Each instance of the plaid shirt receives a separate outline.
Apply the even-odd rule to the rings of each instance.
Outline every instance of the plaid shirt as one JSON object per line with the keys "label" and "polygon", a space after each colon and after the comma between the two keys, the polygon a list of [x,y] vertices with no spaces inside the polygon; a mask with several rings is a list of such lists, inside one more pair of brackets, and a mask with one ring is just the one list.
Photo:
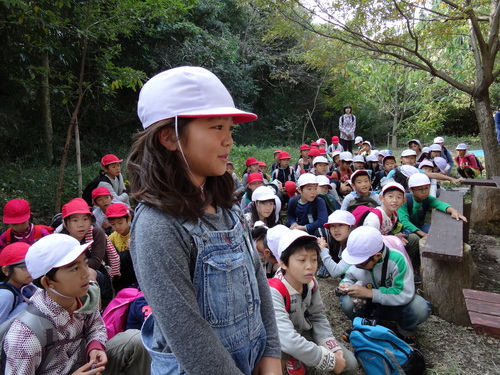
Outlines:
{"label": "plaid shirt", "polygon": [[[98,310],[99,291],[95,284],[90,287],[96,289],[92,294],[90,290],[86,297],[82,298],[84,305],[71,315],[51,298],[45,290],[41,289],[37,290],[31,300],[34,305],[54,324],[57,340],[63,340],[77,337],[81,332],[85,330],[86,349],[92,342],[93,348],[96,342],[104,349],[107,338],[106,328]],[[42,359],[42,347],[34,333],[25,325],[18,320],[14,320],[6,336],[4,343],[4,349],[7,357],[5,375],[34,375]],[[86,363],[85,353],[81,351],[81,341],[76,341],[55,348],[53,357],[46,365],[44,371],[39,375],[60,375],[71,374]]]}
{"label": "plaid shirt", "polygon": [[[354,135],[356,127],[356,117],[353,115],[343,115],[339,118],[339,122],[340,138],[343,139],[354,139]],[[349,135],[352,138],[348,138]]]}

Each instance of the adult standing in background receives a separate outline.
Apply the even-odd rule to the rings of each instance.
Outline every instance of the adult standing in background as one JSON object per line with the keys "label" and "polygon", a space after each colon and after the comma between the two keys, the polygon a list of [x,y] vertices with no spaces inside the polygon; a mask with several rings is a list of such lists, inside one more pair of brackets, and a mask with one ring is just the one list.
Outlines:
{"label": "adult standing in background", "polygon": [[500,147],[500,108],[499,108],[494,115],[495,127],[496,127],[497,139],[498,144]]}
{"label": "adult standing in background", "polygon": [[350,105],[346,105],[344,108],[344,113],[339,119],[340,142],[346,152],[347,151],[352,152],[353,145],[354,141],[354,137],[356,126],[356,117],[351,113],[352,109]]}

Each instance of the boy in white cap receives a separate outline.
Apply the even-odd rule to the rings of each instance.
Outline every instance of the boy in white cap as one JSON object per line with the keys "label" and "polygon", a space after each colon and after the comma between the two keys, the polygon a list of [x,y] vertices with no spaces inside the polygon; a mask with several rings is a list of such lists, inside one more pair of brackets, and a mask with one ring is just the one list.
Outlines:
{"label": "boy in white cap", "polygon": [[372,207],[380,206],[381,204],[379,197],[376,193],[371,191],[371,181],[369,172],[366,170],[357,170],[352,174],[351,179],[351,184],[353,187],[354,191],[345,197],[342,203],[341,210],[347,210],[352,212],[357,205],[368,205]]}
{"label": "boy in white cap", "polygon": [[472,178],[478,177],[480,173],[480,169],[477,162],[476,157],[471,153],[467,153],[467,145],[464,143],[459,143],[456,148],[457,155],[454,159],[457,164],[457,171],[461,177],[468,178]]}
{"label": "boy in white cap", "polygon": [[434,139],[434,144],[436,144],[440,145],[442,149],[442,153],[441,156],[446,159],[448,166],[449,164],[450,169],[450,171],[453,166],[454,162],[453,158],[450,152],[445,146],[445,141],[443,137],[439,136]]}
{"label": "boy in white cap", "polygon": [[6,355],[6,365],[5,374],[83,374],[92,375],[101,373],[106,374],[149,374],[150,362],[149,356],[141,342],[139,330],[133,330],[116,336],[106,344],[107,337],[106,328],[99,312],[99,289],[97,284],[91,283],[86,251],[91,243],[81,245],[75,238],[62,234],[52,234],[41,239],[29,248],[25,260],[26,266],[36,285],[41,289],[37,290],[31,299],[33,304],[54,326],[53,332],[55,345],[48,357],[43,356],[43,349],[39,338],[27,325],[19,320],[15,319],[5,337],[4,348]]}
{"label": "boy in white cap", "polygon": [[306,375],[305,365],[314,367],[320,371],[347,374],[357,374],[357,361],[352,353],[336,341],[325,313],[321,295],[314,275],[318,266],[319,247],[316,238],[298,230],[290,230],[281,237],[278,250],[281,268],[274,279],[269,280],[279,334],[282,353],[282,365],[286,367],[289,374],[294,375]]}
{"label": "boy in white cap", "polygon": [[291,198],[288,204],[287,216],[289,221],[290,229],[298,229],[306,232],[312,235],[320,235],[323,224],[327,222],[328,213],[325,201],[321,198],[318,198],[318,182],[316,176],[311,173],[305,173],[298,178],[297,189],[300,195]]}
{"label": "boy in white cap", "polygon": [[[397,331],[402,338],[410,344],[415,345],[415,337],[417,326],[425,321],[430,313],[429,303],[415,293],[413,271],[404,254],[394,249],[390,249],[384,245],[381,233],[373,227],[363,226],[351,232],[347,242],[347,246],[342,255],[343,260],[350,265],[344,278],[339,285],[339,289],[342,294],[340,303],[343,311],[351,320],[357,316],[388,320],[397,322]],[[363,308],[355,308],[352,299],[364,299],[369,301]]]}

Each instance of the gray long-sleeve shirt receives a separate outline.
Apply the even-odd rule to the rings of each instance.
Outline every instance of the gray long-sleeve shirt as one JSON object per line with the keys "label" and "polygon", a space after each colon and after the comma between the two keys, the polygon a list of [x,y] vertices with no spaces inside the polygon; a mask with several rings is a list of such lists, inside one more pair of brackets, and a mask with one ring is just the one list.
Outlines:
{"label": "gray long-sleeve shirt", "polygon": [[[191,279],[190,268],[192,246],[190,235],[176,219],[154,208],[142,206],[136,210],[131,233],[131,253],[137,278],[155,317],[154,336],[158,351],[173,352],[181,366],[188,374],[203,374],[232,375],[241,374],[231,356],[209,324],[201,315],[197,303],[195,289]],[[267,336],[267,346],[263,356],[280,358],[280,346],[271,297],[266,277],[257,257],[253,256],[261,301],[261,313]],[[228,211],[218,209],[216,214],[205,214],[203,219],[210,222],[217,230],[226,230],[233,227]]]}

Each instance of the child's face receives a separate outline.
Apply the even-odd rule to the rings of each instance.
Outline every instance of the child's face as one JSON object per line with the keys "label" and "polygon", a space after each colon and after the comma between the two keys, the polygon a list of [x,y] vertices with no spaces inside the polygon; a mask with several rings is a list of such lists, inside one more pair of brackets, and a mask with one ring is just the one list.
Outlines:
{"label": "child's face", "polygon": [[258,164],[253,164],[249,166],[248,169],[249,172],[247,173],[254,173],[259,172],[259,168]]}
{"label": "child's face", "polygon": [[335,155],[333,158],[334,163],[338,165],[339,163],[339,155]]}
{"label": "child's face", "polygon": [[433,173],[433,168],[429,166],[423,166],[421,169],[425,172],[431,173],[432,171]]}
{"label": "child's face", "polygon": [[279,162],[278,158],[280,153],[278,152],[276,153],[274,153],[274,158],[276,162]]}
{"label": "child's face", "polygon": [[58,269],[54,277],[55,280],[49,280],[49,285],[58,292],[69,297],[80,298],[86,295],[89,287],[90,276],[88,264],[88,260],[83,252],[75,261]]}
{"label": "child's face", "polygon": [[384,155],[383,154],[379,154],[378,157],[378,161],[381,163],[383,161]]}
{"label": "child's face", "polygon": [[420,147],[417,143],[413,142],[411,144],[410,142],[409,148],[413,150],[418,154],[420,151]]}
{"label": "child's face", "polygon": [[372,270],[374,266],[375,266],[382,256],[382,252],[381,254],[380,252],[375,254],[369,258],[364,262],[358,265],[355,266],[358,268],[359,268],[367,270]]}
{"label": "child's face", "polygon": [[431,151],[430,157],[433,158],[437,157],[441,157],[441,151]]}
{"label": "child's face", "polygon": [[346,195],[352,192],[353,190],[351,185],[345,181],[343,182],[341,182],[340,185],[339,189],[341,194],[345,196]]}
{"label": "child's face", "polygon": [[414,155],[409,155],[411,156],[407,156],[401,157],[401,161],[402,165],[408,165],[413,166],[416,162],[416,156]]}
{"label": "child's face", "polygon": [[403,193],[401,191],[397,190],[391,190],[380,196],[380,199],[383,205],[386,209],[392,213],[396,212],[401,206],[405,201],[405,197]]}
{"label": "child's face", "polygon": [[318,194],[324,193],[322,194],[328,194],[330,189],[329,185],[320,185],[322,186],[318,186]]}
{"label": "child's face", "polygon": [[430,191],[430,185],[423,185],[425,186],[420,186],[412,188],[411,187],[411,191],[413,194],[414,198],[417,202],[421,202],[426,199],[429,195]]}
{"label": "child's face", "polygon": [[264,245],[264,241],[265,240],[261,239],[256,241],[256,248],[259,254],[260,259],[262,264],[265,265],[266,262],[273,263],[271,264],[276,264],[277,262],[276,258],[273,256],[271,250],[265,247]]}
{"label": "child's face", "polygon": [[70,216],[65,222],[66,229],[67,229],[70,235],[80,241],[83,239],[90,228],[91,224],[91,220],[89,214],[75,214]]}
{"label": "child's face", "polygon": [[129,222],[129,218],[127,217],[123,217],[121,218],[109,218],[108,220],[113,230],[123,236],[127,235],[129,233],[130,229]]}
{"label": "child's face", "polygon": [[251,191],[253,191],[259,187],[264,185],[264,182],[262,181],[255,181],[253,182],[249,184],[248,183],[248,188],[249,187]]}
{"label": "child's face", "polygon": [[369,151],[371,150],[369,145],[365,143],[363,144],[362,145],[362,149],[365,151]]}
{"label": "child's face", "polygon": [[365,175],[361,175],[361,176],[356,177],[354,183],[354,188],[359,195],[363,196],[367,196],[370,194],[370,190],[371,184],[369,177]]}
{"label": "child's face", "polygon": [[285,279],[297,290],[301,290],[303,284],[308,284],[312,279],[317,271],[318,263],[318,256],[316,251],[312,249],[307,250],[303,247],[301,250],[297,251],[289,257],[288,266],[281,262],[281,267],[286,270]]}
{"label": "child's face", "polygon": [[353,165],[353,169],[355,170],[359,170],[364,169],[364,163],[362,162],[354,162]]}
{"label": "child's face", "polygon": [[112,197],[109,195],[105,195],[103,196],[99,196],[94,199],[95,203],[102,211],[105,215],[107,207],[110,205],[112,201]]}
{"label": "child's face", "polygon": [[265,174],[267,169],[267,167],[265,166],[259,166],[259,169],[261,173]]}
{"label": "child's face", "polygon": [[109,175],[113,177],[117,177],[120,173],[121,172],[121,168],[120,163],[111,163],[104,167],[104,171]]}
{"label": "child's face", "polygon": [[383,165],[385,171],[389,172],[395,168],[396,164],[395,160],[391,158],[387,159],[386,159]]}
{"label": "child's face", "polygon": [[312,202],[316,197],[318,193],[318,185],[316,184],[307,184],[303,186],[299,188],[299,189],[301,196],[301,200],[304,202]]}
{"label": "child's face", "polygon": [[30,222],[29,224],[29,220],[26,221],[22,223],[10,224],[9,223],[9,227],[16,233],[21,233],[28,229]]}
{"label": "child's face", "polygon": [[466,153],[466,150],[456,150],[459,157],[464,157]]}
{"label": "child's face", "polygon": [[13,266],[11,276],[8,282],[19,289],[24,285],[28,284],[33,281],[33,279],[27,270],[26,265],[24,262],[20,263]]}
{"label": "child's face", "polygon": [[301,153],[300,154],[303,159],[306,159],[309,153],[309,150],[303,150],[299,152]]}
{"label": "child's face", "polygon": [[326,175],[326,174],[328,170],[328,165],[327,163],[323,163],[320,162],[316,163],[314,167],[315,167],[315,171],[317,175]]}
{"label": "child's face", "polygon": [[374,170],[378,167],[378,162],[374,161],[370,162],[371,166],[371,169]]}
{"label": "child's face", "polygon": [[329,230],[331,235],[335,240],[339,242],[343,242],[346,241],[349,235],[350,231],[350,226],[343,224],[334,224],[330,226]]}
{"label": "child's face", "polygon": [[279,163],[281,167],[282,168],[286,168],[290,166],[290,159],[281,159],[280,158]]}
{"label": "child's face", "polygon": [[275,204],[274,200],[269,200],[265,201],[257,201],[256,204],[257,211],[260,220],[266,219],[271,215],[275,208]]}
{"label": "child's face", "polygon": [[[198,186],[202,185],[208,176],[222,176],[225,172],[229,154],[233,145],[232,133],[233,121],[233,117],[199,117],[188,123],[184,136],[181,138],[182,146],[187,163],[191,172],[189,175],[192,182]],[[174,141],[174,145],[169,150],[179,151],[178,145]]]}
{"label": "child's face", "polygon": [[230,174],[232,174],[234,172],[234,168],[232,164],[227,164],[226,167],[226,171]]}

